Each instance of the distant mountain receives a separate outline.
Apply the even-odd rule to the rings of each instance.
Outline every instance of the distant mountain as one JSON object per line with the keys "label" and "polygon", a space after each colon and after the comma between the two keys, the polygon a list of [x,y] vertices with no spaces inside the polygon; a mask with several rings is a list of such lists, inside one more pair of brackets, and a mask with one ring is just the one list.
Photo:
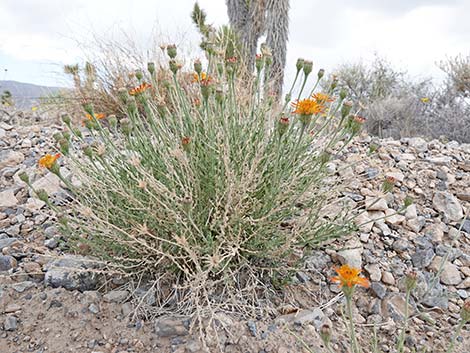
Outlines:
{"label": "distant mountain", "polygon": [[38,104],[40,98],[55,94],[64,89],[65,88],[42,86],[33,84],[14,81],[4,80],[0,80],[0,95],[5,91],[9,91],[12,95],[15,106],[21,109],[30,109],[34,106]]}

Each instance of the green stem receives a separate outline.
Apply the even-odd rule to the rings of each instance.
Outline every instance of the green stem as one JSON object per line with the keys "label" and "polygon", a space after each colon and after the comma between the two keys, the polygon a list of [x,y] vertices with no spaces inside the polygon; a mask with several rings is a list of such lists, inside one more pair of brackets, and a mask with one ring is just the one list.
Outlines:
{"label": "green stem", "polygon": [[352,296],[350,295],[346,295],[346,300],[347,310],[349,318],[350,339],[351,341],[351,349],[352,353],[359,353],[354,325],[352,307]]}

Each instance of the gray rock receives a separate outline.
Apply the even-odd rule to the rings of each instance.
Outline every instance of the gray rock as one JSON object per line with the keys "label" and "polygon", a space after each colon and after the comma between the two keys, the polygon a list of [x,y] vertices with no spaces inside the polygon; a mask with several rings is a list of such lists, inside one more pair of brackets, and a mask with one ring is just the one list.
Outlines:
{"label": "gray rock", "polygon": [[311,270],[320,271],[330,266],[331,262],[331,260],[330,256],[323,251],[312,251],[312,254],[306,257],[305,262],[305,268]]}
{"label": "gray rock", "polygon": [[251,320],[250,319],[247,323],[247,326],[250,332],[253,337],[257,337],[257,327],[255,322]]}
{"label": "gray rock", "polygon": [[451,157],[443,156],[438,156],[434,157],[431,157],[427,159],[427,162],[437,165],[444,166],[450,166],[452,159]]}
{"label": "gray rock", "polygon": [[[401,294],[391,294],[382,300],[382,311],[386,317],[390,317],[396,322],[400,322],[404,319],[406,304],[405,297]],[[412,309],[409,305],[409,312],[412,313]]]}
{"label": "gray rock", "polygon": [[88,309],[91,313],[96,314],[98,314],[100,311],[99,307],[93,303],[89,305]]}
{"label": "gray rock", "polygon": [[4,321],[4,330],[7,331],[15,331],[17,328],[18,322],[16,317],[11,315],[10,315],[6,317]]}
{"label": "gray rock", "polygon": [[62,287],[69,290],[75,290],[86,291],[95,289],[98,283],[98,275],[94,270],[100,268],[99,264],[95,261],[81,256],[71,255],[66,255],[63,257],[46,264],[45,284],[56,288],[58,287]]}
{"label": "gray rock", "polygon": [[356,247],[358,248],[349,249],[338,251],[338,255],[342,263],[357,268],[362,268],[362,256],[363,248],[361,247]]}
{"label": "gray rock", "polygon": [[315,308],[312,310],[303,310],[296,314],[294,318],[294,324],[299,325],[313,324],[318,330],[321,326],[322,326],[326,319],[325,315],[321,309],[319,308]]}
{"label": "gray rock", "polygon": [[420,152],[424,152],[428,150],[428,146],[427,142],[423,139],[419,137],[413,137],[415,138],[411,138],[408,140],[408,144],[409,146],[414,148],[418,153]]}
{"label": "gray rock", "polygon": [[4,239],[0,239],[0,251],[7,247],[8,247],[15,243],[18,239],[16,238],[6,238]]}
{"label": "gray rock", "polygon": [[420,250],[416,251],[415,253],[411,255],[411,259],[414,266],[418,268],[424,268],[430,265],[435,255],[434,250],[431,248],[426,248],[428,249]]}
{"label": "gray rock", "polygon": [[386,295],[387,294],[387,290],[386,287],[379,282],[372,282],[370,287],[373,292],[379,299],[383,299]]}
{"label": "gray rock", "polygon": [[54,238],[50,238],[52,239],[47,239],[44,241],[44,245],[50,249],[55,249],[58,245],[58,241]]}
{"label": "gray rock", "polygon": [[129,292],[125,290],[114,290],[109,292],[103,296],[104,301],[107,302],[120,303],[125,301],[129,295]]}
{"label": "gray rock", "polygon": [[182,319],[173,317],[163,317],[156,320],[155,325],[155,333],[160,337],[184,336],[190,334],[187,326],[185,323],[186,319]]}
{"label": "gray rock", "polygon": [[462,231],[467,232],[465,233],[470,234],[470,219],[467,219],[463,222],[462,227]]}
{"label": "gray rock", "polygon": [[11,256],[7,255],[0,255],[0,272],[3,271],[7,271],[13,268],[16,268],[17,266],[17,262],[15,258]]}
{"label": "gray rock", "polygon": [[366,168],[365,173],[367,174],[367,178],[369,179],[373,179],[379,175],[379,170],[375,168]]}
{"label": "gray rock", "polygon": [[436,192],[433,198],[433,207],[438,211],[444,213],[447,218],[452,221],[460,221],[463,217],[463,212],[462,207],[459,202],[457,198],[453,195],[447,192]]}

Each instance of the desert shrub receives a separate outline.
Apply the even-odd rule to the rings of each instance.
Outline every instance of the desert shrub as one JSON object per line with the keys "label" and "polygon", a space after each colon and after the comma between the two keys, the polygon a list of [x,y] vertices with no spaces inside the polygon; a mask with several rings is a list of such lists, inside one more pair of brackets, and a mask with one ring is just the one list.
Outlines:
{"label": "desert shrub", "polygon": [[447,75],[447,89],[452,90],[457,95],[464,98],[468,98],[470,95],[470,55],[465,56],[459,55],[460,56],[453,57],[441,62],[439,66]]}
{"label": "desert shrub", "polygon": [[411,79],[405,71],[396,70],[384,59],[378,57],[369,65],[362,63],[345,64],[339,67],[335,75],[330,77],[326,84],[334,79],[337,83],[337,89],[346,88],[350,91],[352,101],[355,102],[355,106],[364,108],[362,113],[366,121],[365,126],[370,133],[382,137],[392,137],[396,138],[418,136],[429,138],[439,138],[444,136],[448,139],[464,142],[469,142],[469,115],[470,109],[467,96],[468,92],[466,80],[468,79],[468,58],[459,57],[443,62],[440,66],[447,74],[447,80],[441,86],[434,86],[429,79],[417,81]]}
{"label": "desert shrub", "polygon": [[[289,277],[289,269],[295,268],[301,260],[299,253],[349,232],[354,228],[346,211],[328,219],[321,211],[334,197],[332,185],[325,185],[326,165],[332,154],[339,153],[361,128],[362,120],[350,114],[351,105],[345,101],[346,92],[342,91],[336,96],[318,92],[298,101],[281,104],[265,93],[264,70],[268,70],[272,61],[268,54],[256,57],[256,74],[249,77],[240,74],[236,57],[226,58],[224,50],[209,54],[205,72],[201,62],[196,60],[191,83],[176,57],[176,46],[167,46],[169,59],[165,68],[149,62],[147,74],[137,73],[138,87],[119,89],[120,109],[112,117],[95,111],[91,102],[84,105],[88,117],[84,122],[85,129],[75,125],[68,115],[63,116],[70,132],[56,138],[78,184],[64,177],[59,170],[55,156],[46,156],[42,164],[60,177],[68,185],[74,196],[65,209],[58,210],[60,223],[78,248],[107,261],[110,267],[123,274],[158,279],[159,288],[169,285],[160,295],[161,303],[188,312],[199,306],[218,305],[246,312],[250,304],[274,290]],[[303,87],[312,70],[312,62],[299,60],[297,68]],[[161,84],[155,77],[168,77]]]}

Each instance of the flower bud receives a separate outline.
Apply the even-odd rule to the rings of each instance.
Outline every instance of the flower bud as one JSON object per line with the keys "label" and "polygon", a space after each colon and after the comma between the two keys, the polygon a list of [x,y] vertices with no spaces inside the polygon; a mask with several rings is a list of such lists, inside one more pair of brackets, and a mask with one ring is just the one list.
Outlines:
{"label": "flower bud", "polygon": [[135,76],[139,82],[140,81],[143,79],[143,75],[142,71],[138,70],[136,70],[135,75]]}
{"label": "flower bud", "polygon": [[179,66],[177,62],[175,61],[177,60],[172,59],[169,61],[169,65],[170,69],[173,73],[174,74],[176,74],[179,68]]}
{"label": "flower bud", "polygon": [[328,347],[331,341],[331,327],[327,324],[325,324],[321,326],[320,331],[320,336],[325,345],[326,346]]}
{"label": "flower bud", "polygon": [[137,114],[138,113],[138,109],[136,101],[134,97],[130,97],[130,98],[127,105],[128,113],[131,115]]}
{"label": "flower bud", "polygon": [[126,88],[119,88],[118,91],[118,95],[120,99],[123,104],[127,104],[129,100],[130,96]]}
{"label": "flower bud", "polygon": [[88,145],[83,146],[83,152],[85,155],[86,156],[91,159],[93,156],[93,150],[91,146],[87,144]]}
{"label": "flower bud", "polygon": [[264,59],[266,67],[270,67],[272,65],[273,59],[271,54],[267,55],[264,55]]}
{"label": "flower bud", "polygon": [[167,53],[170,58],[170,59],[174,59],[176,57],[177,53],[176,45],[172,44],[170,45],[168,45],[166,49],[167,49]]}
{"label": "flower bud", "polygon": [[341,100],[344,100],[346,98],[348,93],[346,89],[344,88],[343,87],[340,91],[339,96]]}
{"label": "flower bud", "polygon": [[115,115],[109,115],[107,119],[111,127],[115,128],[117,125],[117,119]]}
{"label": "flower bud", "polygon": [[222,104],[224,99],[224,93],[222,88],[217,88],[215,92],[215,97],[216,101],[220,104]]}
{"label": "flower bud", "polygon": [[78,138],[82,138],[82,134],[80,129],[79,128],[75,128],[74,130],[73,128],[73,132]]}
{"label": "flower bud", "polygon": [[344,102],[341,108],[341,114],[342,118],[344,118],[349,115],[350,112],[352,108],[352,102],[346,101],[348,102]]}
{"label": "flower bud", "polygon": [[391,192],[395,186],[396,180],[394,177],[387,177],[384,181],[382,187],[383,191],[386,193]]}
{"label": "flower bud", "polygon": [[318,73],[317,74],[318,80],[319,80],[324,76],[325,70],[323,69],[319,69]]}
{"label": "flower bud", "polygon": [[47,192],[43,189],[39,189],[41,190],[37,190],[36,193],[37,197],[42,201],[47,203],[49,201]]}
{"label": "flower bud", "polygon": [[20,180],[27,184],[29,184],[29,177],[26,172],[22,171],[24,172],[22,172],[18,175],[20,179]]}
{"label": "flower bud", "polygon": [[152,76],[154,75],[156,70],[155,69],[155,63],[153,62],[148,62],[147,64],[147,68],[149,72]]}
{"label": "flower bud", "polygon": [[411,270],[406,274],[405,281],[405,287],[407,292],[410,292],[416,287],[417,283],[417,274],[416,272]]}
{"label": "flower bud", "polygon": [[414,203],[414,201],[411,197],[407,196],[406,196],[404,200],[404,207],[406,208],[410,206]]}
{"label": "flower bud", "polygon": [[307,76],[312,72],[313,66],[313,62],[311,61],[306,61],[308,60],[304,61],[303,69],[305,76]]}
{"label": "flower bud", "polygon": [[61,139],[63,138],[62,134],[58,132],[53,134],[53,139],[57,142]]}
{"label": "flower bud", "polygon": [[470,300],[468,299],[467,299],[464,304],[460,313],[462,321],[466,323],[470,321]]}
{"label": "flower bud", "polygon": [[131,127],[130,120],[127,118],[125,118],[120,121],[121,127],[122,132],[126,135],[130,135],[129,134],[131,130]]}
{"label": "flower bud", "polygon": [[278,121],[277,125],[277,129],[280,136],[283,136],[288,130],[290,122],[288,117],[284,116],[282,116]]}
{"label": "flower bud", "polygon": [[183,149],[185,152],[189,152],[190,150],[191,138],[186,136],[182,138],[181,142]]}
{"label": "flower bud", "polygon": [[301,71],[303,69],[304,65],[304,59],[300,58],[298,58],[296,64],[297,73]]}
{"label": "flower bud", "polygon": [[336,75],[333,75],[332,77],[332,81],[330,86],[330,90],[332,91],[337,87],[338,79]]}
{"label": "flower bud", "polygon": [[264,59],[262,55],[263,54],[256,54],[255,61],[255,66],[258,73],[261,71],[264,65]]}
{"label": "flower bud", "polygon": [[62,114],[61,118],[63,122],[67,125],[70,125],[71,124],[71,120],[70,115],[65,113],[66,114]]}
{"label": "flower bud", "polygon": [[88,120],[88,119],[84,121],[84,123],[85,127],[89,130],[93,130],[96,126],[95,122],[92,120]]}
{"label": "flower bud", "polygon": [[71,135],[69,131],[64,131],[62,134],[64,139],[67,139],[65,140],[70,141],[70,139]]}
{"label": "flower bud", "polygon": [[67,139],[64,138],[59,140],[60,151],[65,155],[68,155],[69,151],[69,143]]}
{"label": "flower bud", "polygon": [[92,116],[94,116],[94,111],[93,107],[91,103],[84,103],[83,106],[83,110],[84,108],[85,112]]}
{"label": "flower bud", "polygon": [[194,62],[193,67],[194,67],[194,71],[199,75],[201,74],[202,70],[202,65],[200,60],[198,59],[197,58]]}

